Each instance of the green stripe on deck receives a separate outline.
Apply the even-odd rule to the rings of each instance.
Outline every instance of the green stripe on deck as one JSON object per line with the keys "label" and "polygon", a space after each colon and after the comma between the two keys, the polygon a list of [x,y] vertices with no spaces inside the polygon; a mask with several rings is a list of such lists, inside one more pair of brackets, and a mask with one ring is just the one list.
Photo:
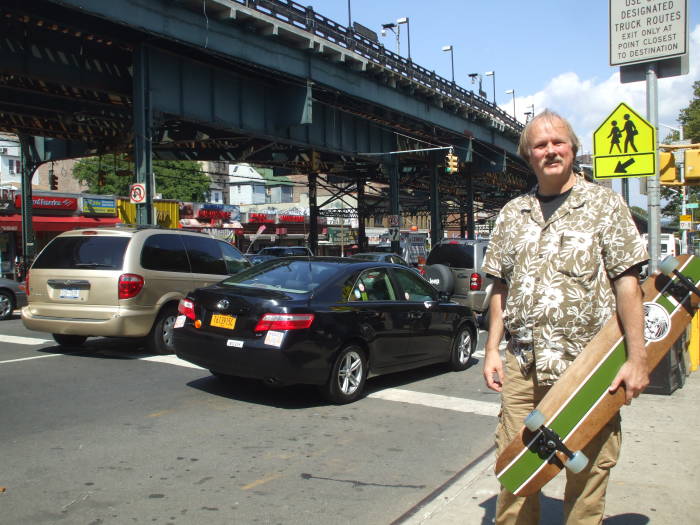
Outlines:
{"label": "green stripe on deck", "polygon": [[[606,391],[620,368],[626,359],[625,343],[620,343],[604,362],[588,380],[566,407],[549,426],[553,430],[564,440],[567,436],[590,409],[598,399],[601,394]],[[535,452],[527,450],[520,459],[507,470],[499,478],[500,483],[511,492],[515,492],[542,465],[542,461]]]}

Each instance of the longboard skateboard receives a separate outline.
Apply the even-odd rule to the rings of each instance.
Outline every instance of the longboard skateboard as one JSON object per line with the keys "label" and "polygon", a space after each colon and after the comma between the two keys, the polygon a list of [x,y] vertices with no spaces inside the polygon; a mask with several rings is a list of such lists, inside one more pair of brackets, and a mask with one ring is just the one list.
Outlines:
{"label": "longboard skateboard", "polygon": [[[588,460],[580,451],[611,419],[625,402],[625,391],[621,387],[613,394],[608,393],[609,386],[626,359],[625,342],[617,316],[613,315],[543,398],[534,411],[525,419],[523,428],[497,458],[495,471],[500,484],[516,496],[527,496],[535,493],[565,467],[576,473],[586,468]],[[700,301],[700,292],[697,287],[700,280],[700,257],[681,255],[677,258],[668,258],[660,264],[661,273],[650,276],[642,285],[645,316],[645,334],[649,371],[654,369],[685,329]]]}

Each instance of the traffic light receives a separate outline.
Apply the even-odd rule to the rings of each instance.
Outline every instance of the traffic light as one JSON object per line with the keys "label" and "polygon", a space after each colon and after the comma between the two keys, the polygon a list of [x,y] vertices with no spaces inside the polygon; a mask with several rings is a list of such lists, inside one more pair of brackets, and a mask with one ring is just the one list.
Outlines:
{"label": "traffic light", "polygon": [[450,152],[446,155],[445,162],[446,163],[445,170],[447,174],[457,173],[458,169],[458,157]]}
{"label": "traffic light", "polygon": [[687,149],[684,153],[684,171],[685,179],[688,184],[700,184],[700,149]]}
{"label": "traffic light", "polygon": [[49,172],[49,181],[50,189],[53,190],[57,190],[58,188],[58,179],[53,170],[54,169],[50,169]]}
{"label": "traffic light", "polygon": [[311,152],[310,165],[311,171],[315,173],[319,171],[321,167],[321,159],[320,154],[318,151],[312,150]]}
{"label": "traffic light", "polygon": [[665,186],[679,186],[683,184],[677,179],[677,172],[673,153],[663,151],[659,153],[660,179],[660,183]]}

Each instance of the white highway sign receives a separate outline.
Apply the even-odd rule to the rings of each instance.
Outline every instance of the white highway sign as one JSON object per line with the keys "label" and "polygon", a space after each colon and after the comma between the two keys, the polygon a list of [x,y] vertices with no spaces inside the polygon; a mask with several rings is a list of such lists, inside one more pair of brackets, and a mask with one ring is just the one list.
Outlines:
{"label": "white highway sign", "polygon": [[688,50],[687,33],[687,0],[610,0],[609,6],[610,10],[610,65],[613,66],[661,60],[686,54]]}

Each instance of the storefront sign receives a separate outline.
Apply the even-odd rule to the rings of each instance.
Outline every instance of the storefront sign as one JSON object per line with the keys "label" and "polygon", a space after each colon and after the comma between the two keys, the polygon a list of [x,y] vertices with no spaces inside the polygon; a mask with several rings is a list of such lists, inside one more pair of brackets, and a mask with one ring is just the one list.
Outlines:
{"label": "storefront sign", "polygon": [[[77,202],[77,198],[70,197],[48,196],[37,196],[32,196],[32,207],[35,209],[60,210],[77,210],[78,207]],[[15,198],[15,204],[17,208],[21,208],[21,195],[17,195]]]}
{"label": "storefront sign", "polygon": [[85,215],[103,215],[116,216],[116,198],[102,198],[82,197],[82,213]]}
{"label": "storefront sign", "polygon": [[305,216],[301,215],[279,215],[278,218],[278,222],[283,223],[281,222],[290,223],[303,223],[305,220]]}
{"label": "storefront sign", "polygon": [[248,213],[248,222],[253,223],[275,223],[275,216],[263,213]]}
{"label": "storefront sign", "polygon": [[200,209],[197,214],[197,218],[202,219],[202,218],[212,220],[229,220],[231,217],[231,213],[227,211],[218,210],[212,209]]}

